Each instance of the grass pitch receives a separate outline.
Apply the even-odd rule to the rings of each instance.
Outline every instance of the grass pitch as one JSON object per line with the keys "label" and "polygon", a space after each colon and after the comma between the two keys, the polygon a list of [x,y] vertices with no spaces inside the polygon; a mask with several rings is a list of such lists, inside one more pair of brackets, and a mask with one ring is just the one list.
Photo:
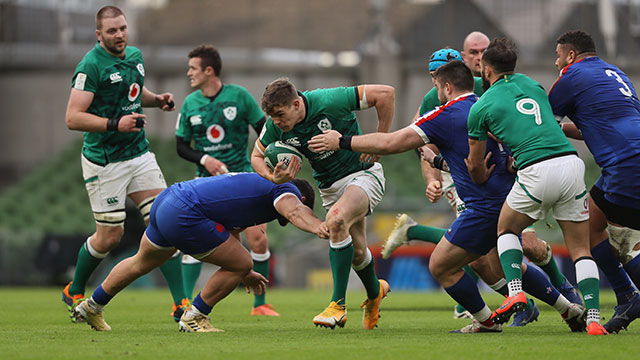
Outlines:
{"label": "grass pitch", "polygon": [[[282,315],[277,318],[253,317],[249,313],[254,298],[238,289],[212,311],[213,326],[225,329],[225,333],[192,334],[180,332],[170,316],[170,296],[167,290],[125,290],[110,303],[105,312],[105,318],[114,330],[106,333],[95,332],[87,324],[70,324],[60,296],[61,288],[0,288],[0,359],[256,359],[466,359],[636,359],[640,350],[640,322],[633,323],[629,330],[617,335],[597,337],[571,333],[558,314],[549,306],[542,304],[539,321],[522,328],[506,328],[502,334],[447,334],[451,330],[467,325],[468,320],[452,320],[453,301],[443,292],[417,293],[391,292],[383,302],[379,327],[372,331],[362,330],[360,303],[365,297],[364,292],[349,292],[347,300],[349,315],[345,328],[327,329],[314,327],[310,320],[328,304],[330,292],[271,289],[267,298]],[[611,316],[616,301],[612,293],[603,292],[601,298],[603,316]],[[493,294],[482,294],[493,309],[501,303],[501,298]]]}

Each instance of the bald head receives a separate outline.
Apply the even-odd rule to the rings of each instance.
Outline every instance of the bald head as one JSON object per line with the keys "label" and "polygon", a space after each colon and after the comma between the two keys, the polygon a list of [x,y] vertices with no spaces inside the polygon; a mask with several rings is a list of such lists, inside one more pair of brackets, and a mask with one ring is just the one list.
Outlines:
{"label": "bald head", "polygon": [[464,41],[463,46],[462,56],[466,64],[471,70],[474,76],[480,76],[481,68],[480,61],[483,53],[489,45],[490,41],[488,37],[482,32],[475,31],[468,34]]}

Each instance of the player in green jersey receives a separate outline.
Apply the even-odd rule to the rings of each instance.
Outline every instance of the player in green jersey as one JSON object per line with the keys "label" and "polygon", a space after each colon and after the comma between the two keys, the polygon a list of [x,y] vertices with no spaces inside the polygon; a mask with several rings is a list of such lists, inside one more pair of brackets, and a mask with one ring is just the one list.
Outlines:
{"label": "player in green jersey", "polygon": [[509,295],[501,307],[494,312],[493,318],[499,323],[507,321],[512,313],[523,310],[526,302],[522,286],[522,274],[520,266],[523,257],[521,244],[518,235],[528,226],[545,217],[547,210],[553,209],[555,218],[560,226],[571,257],[575,264],[577,281],[585,303],[587,330],[590,335],[602,335],[607,333],[600,323],[599,300],[599,278],[598,269],[589,249],[588,201],[584,177],[584,164],[557,124],[546,94],[541,85],[524,75],[514,73],[517,57],[515,46],[509,39],[499,38],[492,41],[482,57],[482,75],[486,90],[482,97],[472,106],[468,118],[470,152],[467,161],[469,172],[474,182],[481,184],[485,182],[495,166],[487,167],[486,141],[488,131],[510,148],[513,154],[513,166],[517,173],[517,178],[502,208],[498,224],[498,252],[509,290]]}
{"label": "player in green jersey", "polygon": [[[154,198],[167,186],[145,136],[146,115],[142,114],[142,107],[156,107],[166,111],[173,111],[173,95],[169,93],[156,94],[144,87],[145,71],[143,57],[137,48],[128,46],[128,29],[124,13],[116,7],[106,5],[96,14],[96,35],[99,43],[84,56],[75,71],[65,119],[68,129],[85,132],[81,158],[83,174],[96,224],[96,232],[90,236],[80,249],[73,280],[63,289],[62,298],[67,305],[73,321],[79,319],[73,316],[73,308],[82,299],[87,281],[102,259],[119,243],[124,231],[125,203],[127,196],[137,205],[147,224]],[[161,269],[170,287],[175,307],[180,307],[185,299],[179,260],[166,263]],[[184,308],[174,314],[178,320]]]}
{"label": "player in green jersey", "polygon": [[365,223],[365,216],[371,213],[381,200],[384,193],[385,180],[382,166],[376,162],[380,156],[342,151],[311,152],[307,144],[310,139],[326,130],[335,129],[343,134],[356,135],[361,133],[354,111],[375,107],[378,115],[378,132],[388,132],[393,118],[394,110],[395,91],[392,87],[383,85],[365,85],[298,92],[293,84],[287,79],[278,79],[267,85],[262,100],[262,108],[270,116],[253,150],[251,160],[253,168],[262,176],[276,183],[280,183],[293,179],[301,167],[297,157],[286,168],[283,162],[278,163],[272,173],[266,166],[263,153],[266,146],[277,140],[293,146],[307,158],[314,170],[313,175],[318,184],[324,208],[328,210],[326,223],[330,231],[330,250],[329,254],[333,276],[334,289],[330,305],[313,319],[314,325],[327,327],[344,326],[347,319],[345,296],[351,266],[360,278],[367,292],[367,298],[362,305],[364,309],[363,324],[364,329],[373,329],[378,322],[380,302],[389,290],[387,282],[376,277],[373,256],[367,247]]}
{"label": "player in green jersey", "polygon": [[[200,45],[188,54],[189,62],[187,75],[190,80],[191,87],[197,90],[187,96],[178,116],[176,127],[177,152],[183,158],[196,164],[197,168],[196,177],[214,176],[228,172],[253,172],[248,155],[248,138],[250,125],[258,135],[267,119],[255,100],[247,90],[240,86],[232,84],[223,84],[220,78],[222,63],[218,50],[210,45]],[[265,223],[244,229],[244,234],[250,249],[255,271],[268,278],[270,253],[268,247]],[[183,279],[187,296],[191,297],[202,266],[201,262],[188,255],[184,255],[182,260],[183,266]],[[252,315],[280,316],[270,304],[266,304],[265,293],[255,295]]]}

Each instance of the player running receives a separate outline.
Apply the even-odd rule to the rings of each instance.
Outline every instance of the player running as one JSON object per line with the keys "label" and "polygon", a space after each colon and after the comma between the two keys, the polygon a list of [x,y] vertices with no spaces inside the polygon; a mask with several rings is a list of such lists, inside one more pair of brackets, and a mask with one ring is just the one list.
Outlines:
{"label": "player running", "polygon": [[334,289],[329,306],[313,319],[314,325],[332,328],[343,327],[347,321],[346,294],[350,271],[352,267],[361,280],[367,292],[367,297],[360,307],[364,308],[363,329],[373,329],[378,323],[380,302],[389,291],[389,283],[376,277],[373,255],[367,247],[365,217],[370,214],[382,199],[385,189],[385,180],[382,165],[377,162],[378,156],[335,151],[317,153],[310,150],[307,143],[313,136],[329,129],[337,129],[348,134],[361,134],[354,111],[375,107],[378,115],[378,131],[387,132],[390,128],[394,112],[395,89],[384,85],[363,85],[298,92],[293,84],[287,79],[278,79],[267,85],[262,100],[262,108],[271,118],[266,122],[265,127],[254,147],[251,159],[253,168],[262,176],[276,183],[280,183],[294,178],[300,167],[289,165],[284,171],[280,162],[271,173],[264,161],[264,148],[278,139],[294,147],[308,159],[314,171],[313,175],[318,184],[324,207],[327,211],[326,223],[330,231],[330,248],[329,255],[333,277]]}

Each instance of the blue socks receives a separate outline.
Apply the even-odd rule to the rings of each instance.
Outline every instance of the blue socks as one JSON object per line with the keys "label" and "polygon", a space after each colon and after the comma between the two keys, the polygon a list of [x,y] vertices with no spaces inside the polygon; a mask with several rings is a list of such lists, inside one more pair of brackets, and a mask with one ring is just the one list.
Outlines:
{"label": "blue socks", "polygon": [[557,289],[553,286],[544,274],[532,266],[527,266],[527,270],[522,274],[522,280],[523,290],[527,293],[535,297],[552,306],[555,304],[560,294]]}
{"label": "blue socks", "polygon": [[624,304],[628,302],[628,295],[632,294],[635,290],[635,289],[621,263],[613,253],[610,248],[609,238],[602,242],[591,249],[591,253],[598,266],[606,276],[616,295],[618,304]]}
{"label": "blue socks", "polygon": [[444,289],[455,301],[469,311],[472,315],[482,310],[486,306],[480,294],[475,281],[465,272],[461,279],[454,285]]}
{"label": "blue socks", "polygon": [[202,299],[200,295],[200,293],[198,293],[198,294],[194,299],[192,303],[192,307],[193,306],[204,315],[208,315],[211,311],[212,310],[212,306],[207,305]]}
{"label": "blue socks", "polygon": [[114,295],[110,295],[105,292],[102,287],[102,284],[95,289],[95,290],[92,295],[92,299],[98,304],[104,306],[114,297]]}

